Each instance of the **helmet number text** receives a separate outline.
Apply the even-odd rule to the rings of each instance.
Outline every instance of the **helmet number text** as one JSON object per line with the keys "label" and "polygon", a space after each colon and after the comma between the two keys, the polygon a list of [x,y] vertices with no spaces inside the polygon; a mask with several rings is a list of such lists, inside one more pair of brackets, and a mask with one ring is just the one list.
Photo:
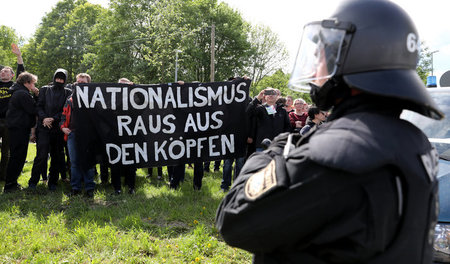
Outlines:
{"label": "helmet number text", "polygon": [[420,44],[417,35],[413,33],[409,33],[407,37],[407,44],[406,42],[407,49],[409,52],[414,53],[415,51],[419,51]]}

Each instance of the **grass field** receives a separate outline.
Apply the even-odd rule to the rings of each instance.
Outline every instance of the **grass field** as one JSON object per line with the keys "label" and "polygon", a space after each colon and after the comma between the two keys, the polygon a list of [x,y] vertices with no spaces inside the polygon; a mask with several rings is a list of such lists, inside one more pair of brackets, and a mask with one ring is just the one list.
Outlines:
{"label": "grass field", "polygon": [[[164,181],[158,181],[155,175],[152,179],[145,178],[146,172],[140,169],[137,170],[136,194],[130,196],[124,186],[124,193],[119,196],[112,195],[113,187],[97,185],[94,199],[88,199],[81,196],[70,198],[66,195],[71,189],[68,183],[59,182],[57,192],[49,192],[43,183],[38,184],[38,194],[32,194],[24,191],[0,195],[0,263],[220,263],[251,263],[251,255],[245,251],[227,246],[221,239],[214,225],[215,212],[224,194],[220,190],[221,172],[205,173],[201,191],[194,191],[192,187],[192,169],[186,169],[186,179],[179,190],[170,190],[167,185],[167,175],[164,167]],[[35,144],[30,144],[27,162],[18,182],[26,188],[35,154]]]}

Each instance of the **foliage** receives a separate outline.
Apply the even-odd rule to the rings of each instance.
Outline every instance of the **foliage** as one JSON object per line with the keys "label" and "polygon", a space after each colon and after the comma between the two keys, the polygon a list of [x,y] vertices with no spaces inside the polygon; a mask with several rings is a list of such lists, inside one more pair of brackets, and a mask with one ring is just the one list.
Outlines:
{"label": "foliage", "polygon": [[276,71],[285,67],[288,59],[288,53],[284,45],[275,33],[271,31],[269,27],[260,25],[252,26],[250,33],[250,41],[252,46],[250,59],[249,60],[249,64],[248,72],[253,81],[257,85],[266,75],[272,74]]}
{"label": "foliage", "polygon": [[21,40],[16,34],[15,30],[9,27],[2,25],[0,25],[0,64],[4,66],[8,66],[12,67],[15,72],[15,67],[17,62],[17,58],[16,55],[11,52],[11,44],[13,43],[20,44]]}
{"label": "foliage", "polygon": [[24,57],[25,65],[29,71],[39,76],[40,84],[46,84],[52,81],[54,72],[58,68],[63,68],[67,70],[69,74],[69,81],[73,81],[76,74],[80,72],[88,71],[88,64],[84,60],[89,58],[89,53],[87,47],[92,44],[91,37],[91,31],[102,11],[101,5],[93,5],[83,0],[64,0],[57,3],[56,7],[43,18],[40,26],[35,33],[34,36],[24,48]]}
{"label": "foliage", "polygon": [[425,85],[427,81],[427,78],[430,74],[432,70],[431,59],[432,54],[431,53],[428,46],[426,46],[425,42],[421,42],[421,49],[419,55],[419,61],[416,70]]}
{"label": "foliage", "polygon": [[[225,194],[220,191],[221,173],[205,173],[201,191],[194,191],[192,187],[193,170],[188,168],[185,181],[179,190],[170,190],[166,182],[146,177],[146,170],[137,169],[136,195],[123,194],[119,196],[110,195],[113,191],[112,186],[97,186],[94,199],[88,199],[81,196],[69,197],[65,194],[71,188],[66,182],[59,182],[56,192],[47,192],[46,187],[43,183],[38,184],[38,192],[32,193],[26,191],[4,194],[0,196],[0,251],[0,263],[251,263],[251,256],[248,252],[230,247],[224,243],[214,226],[215,211]],[[27,162],[18,182],[25,187],[31,172],[32,162]],[[35,144],[30,144],[27,160],[32,161],[35,154]]]}
{"label": "foliage", "polygon": [[288,88],[288,84],[290,76],[290,74],[286,74],[280,69],[273,74],[265,77],[254,87],[252,83],[251,91],[251,95],[254,96],[258,95],[260,91],[268,87],[279,89],[281,92],[282,96],[286,96],[291,95],[294,99],[298,98],[302,98],[311,104],[311,100],[309,94],[301,93],[293,91]]}

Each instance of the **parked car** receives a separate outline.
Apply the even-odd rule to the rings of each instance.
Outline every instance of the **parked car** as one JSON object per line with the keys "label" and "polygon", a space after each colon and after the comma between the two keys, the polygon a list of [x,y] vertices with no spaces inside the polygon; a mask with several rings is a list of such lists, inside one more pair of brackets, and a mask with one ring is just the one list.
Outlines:
{"label": "parked car", "polygon": [[429,88],[428,90],[435,101],[446,116],[444,120],[439,121],[428,118],[411,111],[403,111],[401,117],[411,122],[421,129],[435,146],[439,154],[439,171],[438,175],[439,185],[439,210],[438,223],[435,229],[434,242],[434,261],[438,263],[450,263],[450,88]]}

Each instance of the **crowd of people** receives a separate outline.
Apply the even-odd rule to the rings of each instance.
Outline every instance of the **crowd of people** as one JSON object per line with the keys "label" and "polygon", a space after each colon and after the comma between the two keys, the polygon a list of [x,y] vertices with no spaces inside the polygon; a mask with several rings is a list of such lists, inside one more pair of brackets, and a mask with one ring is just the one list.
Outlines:
{"label": "crowd of people", "polygon": [[[11,67],[3,66],[1,71],[0,126],[0,134],[2,141],[0,172],[0,179],[5,181],[4,192],[12,192],[24,189],[18,183],[27,155],[29,141],[36,143],[36,153],[27,190],[35,191],[40,181],[48,186],[49,191],[55,191],[60,180],[71,184],[71,196],[83,194],[83,185],[85,196],[93,198],[96,184],[94,179],[96,168],[86,166],[84,150],[76,144],[76,119],[72,110],[72,91],[76,84],[91,82],[91,76],[86,73],[79,73],[74,84],[68,83],[68,72],[64,69],[57,69],[50,84],[39,88],[34,87],[39,78],[25,70],[20,50],[14,43],[11,50],[17,57],[17,73]],[[223,160],[223,177],[220,190],[227,192],[249,156],[254,152],[262,152],[279,133],[294,131],[298,133],[305,133],[315,125],[325,121],[326,115],[315,107],[311,107],[302,99],[294,99],[290,96],[282,97],[280,90],[268,87],[264,89],[247,105],[247,152],[245,156]],[[136,168],[132,166],[108,164],[108,160],[105,154],[99,157],[101,184],[109,184],[109,177],[115,194],[119,196],[122,192],[122,177],[127,185],[129,194],[135,194]],[[186,163],[173,166],[167,166],[167,170],[170,188],[177,189],[184,179]],[[193,189],[201,190],[204,173],[210,171],[210,161],[186,164],[194,169]],[[222,160],[214,160],[214,172],[219,172]],[[157,167],[157,180],[164,180],[162,167]],[[134,84],[128,78],[120,78],[117,83]],[[147,168],[148,177],[152,177],[154,168]],[[46,168],[50,157],[50,169]],[[12,80],[17,74],[16,83]],[[315,117],[308,120],[308,116]]]}

